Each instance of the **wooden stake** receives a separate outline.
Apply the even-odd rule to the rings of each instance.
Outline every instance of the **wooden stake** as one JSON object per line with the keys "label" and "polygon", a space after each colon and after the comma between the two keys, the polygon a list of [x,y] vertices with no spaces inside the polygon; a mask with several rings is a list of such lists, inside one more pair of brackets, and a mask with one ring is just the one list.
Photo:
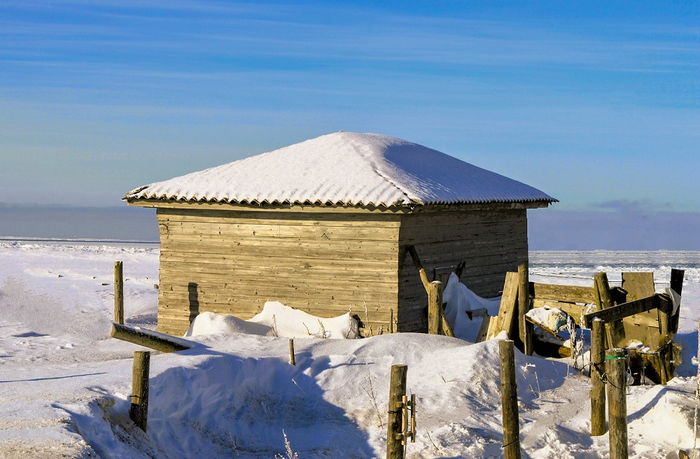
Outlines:
{"label": "wooden stake", "polygon": [[608,409],[609,429],[610,459],[628,459],[628,452],[627,416],[626,397],[626,372],[625,368],[626,360],[624,349],[618,348],[606,350],[606,364]]}
{"label": "wooden stake", "polygon": [[387,439],[387,459],[404,459],[404,448],[401,437],[396,435],[402,432],[403,420],[402,410],[400,404],[406,392],[407,369],[407,365],[392,365],[391,370],[389,396],[388,418]]}
{"label": "wooden stake", "polygon": [[518,303],[519,325],[519,331],[520,339],[523,344],[523,351],[525,355],[533,355],[533,341],[534,327],[530,322],[526,320],[526,315],[530,308],[529,283],[529,273],[528,262],[524,262],[518,266]]}
{"label": "wooden stake", "polygon": [[502,418],[504,434],[503,447],[505,459],[521,459],[521,452],[519,436],[519,417],[517,401],[517,388],[515,375],[514,344],[513,340],[504,340],[499,342],[501,377],[502,409]]}
{"label": "wooden stake", "polygon": [[114,322],[118,324],[124,324],[124,307],[123,284],[123,261],[116,261],[114,264]]}
{"label": "wooden stake", "polygon": [[291,365],[295,365],[295,358],[294,343],[293,339],[289,339],[289,345],[290,359],[290,363]]}
{"label": "wooden stake", "polygon": [[130,417],[135,424],[145,432],[147,431],[149,388],[150,351],[135,351],[132,373],[133,379],[132,388],[131,405],[129,413]]}
{"label": "wooden stake", "polygon": [[605,384],[602,378],[604,370],[605,360],[605,325],[603,321],[599,319],[595,319],[592,323],[591,348],[591,379],[592,387],[590,392],[591,406],[591,436],[602,436],[607,432],[606,424],[605,407],[606,403],[605,396]]}
{"label": "wooden stake", "polygon": [[429,283],[428,300],[428,334],[440,334],[440,331],[442,319],[442,283],[439,281],[434,281]]}

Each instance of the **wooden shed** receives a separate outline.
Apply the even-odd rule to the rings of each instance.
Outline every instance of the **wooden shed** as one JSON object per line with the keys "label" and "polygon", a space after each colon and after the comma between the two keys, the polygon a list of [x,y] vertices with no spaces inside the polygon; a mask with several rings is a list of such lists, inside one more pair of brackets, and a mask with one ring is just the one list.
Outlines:
{"label": "wooden shed", "polygon": [[467,263],[460,279],[479,295],[488,297],[500,294],[506,272],[528,259],[527,209],[545,207],[557,200],[532,187],[417,144],[384,135],[338,132],[238,161],[134,189],[123,198],[131,205],[156,208],[161,240],[158,331],[182,335],[196,314],[206,311],[235,315],[246,320],[262,310],[265,301],[277,301],[325,318],[353,311],[376,330],[421,332],[427,330],[426,293],[406,247],[414,246],[427,269]]}

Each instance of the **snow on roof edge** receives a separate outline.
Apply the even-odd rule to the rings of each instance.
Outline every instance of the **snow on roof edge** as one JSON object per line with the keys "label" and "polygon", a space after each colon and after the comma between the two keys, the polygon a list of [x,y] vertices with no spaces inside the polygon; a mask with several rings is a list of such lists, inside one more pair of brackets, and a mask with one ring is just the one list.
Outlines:
{"label": "snow on roof edge", "polygon": [[346,133],[341,131],[265,153],[160,182],[153,183],[132,190],[122,198],[128,202],[151,201],[224,203],[248,205],[321,205],[389,207],[401,206],[504,203],[553,203],[559,201],[531,186],[465,162],[435,150],[397,138],[375,134]]}

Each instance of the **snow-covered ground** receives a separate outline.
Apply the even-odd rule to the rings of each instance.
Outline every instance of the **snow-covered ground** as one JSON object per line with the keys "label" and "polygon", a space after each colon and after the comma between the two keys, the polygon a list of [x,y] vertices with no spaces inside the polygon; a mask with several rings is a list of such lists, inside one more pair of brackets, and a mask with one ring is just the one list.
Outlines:
{"label": "snow-covered ground", "polygon": [[[497,341],[473,344],[453,338],[413,334],[384,335],[366,339],[296,338],[296,366],[289,365],[288,338],[238,333],[188,337],[199,343],[193,349],[173,354],[153,354],[151,361],[151,390],[148,434],[144,434],[128,420],[128,401],[134,345],[108,338],[113,308],[113,262],[124,261],[126,324],[154,328],[157,304],[158,248],[153,246],[10,242],[0,243],[0,457],[49,457],[158,458],[202,457],[251,458],[287,457],[285,438],[300,458],[364,458],[385,456],[388,380],[391,364],[408,364],[408,388],[418,397],[418,432],[415,444],[408,444],[407,457],[503,457]],[[675,459],[678,448],[692,448],[696,379],[691,359],[697,352],[697,319],[700,308],[700,252],[543,252],[531,254],[531,280],[558,283],[590,285],[593,273],[606,270],[614,286],[621,271],[654,270],[659,291],[668,285],[671,267],[686,269],[679,340],[684,347],[682,365],[668,386],[636,386],[628,389],[630,457]],[[524,458],[608,458],[608,437],[589,437],[589,380],[563,362],[516,354],[523,454]]]}

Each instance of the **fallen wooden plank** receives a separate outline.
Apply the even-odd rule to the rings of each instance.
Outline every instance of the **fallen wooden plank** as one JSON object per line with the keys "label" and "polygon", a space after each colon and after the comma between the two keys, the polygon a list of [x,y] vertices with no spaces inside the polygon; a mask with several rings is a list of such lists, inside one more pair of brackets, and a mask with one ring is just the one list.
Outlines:
{"label": "fallen wooden plank", "polygon": [[136,327],[131,327],[114,323],[113,322],[110,337],[136,344],[166,353],[189,349],[195,346],[195,343],[184,339],[142,328]]}
{"label": "fallen wooden plank", "polygon": [[671,300],[664,294],[655,294],[653,296],[630,302],[611,307],[584,315],[584,321],[587,328],[589,328],[593,319],[599,318],[607,323],[611,323],[636,314],[654,309],[658,309],[665,312],[670,312],[671,307]]}

